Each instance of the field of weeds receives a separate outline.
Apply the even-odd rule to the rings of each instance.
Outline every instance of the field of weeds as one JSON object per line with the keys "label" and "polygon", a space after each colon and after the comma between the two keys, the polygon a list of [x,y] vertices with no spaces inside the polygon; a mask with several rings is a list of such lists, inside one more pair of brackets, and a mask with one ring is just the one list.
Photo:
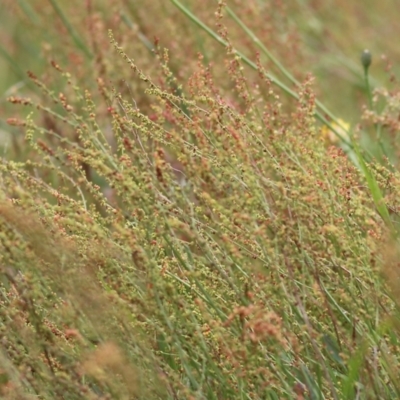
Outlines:
{"label": "field of weeds", "polygon": [[351,2],[340,0],[287,1],[235,0],[85,0],[2,0],[0,4],[0,289],[0,397],[6,399],[167,399],[249,399],[400,399],[400,266],[399,262],[400,162],[400,93],[398,79],[400,67],[398,8],[394,0]]}

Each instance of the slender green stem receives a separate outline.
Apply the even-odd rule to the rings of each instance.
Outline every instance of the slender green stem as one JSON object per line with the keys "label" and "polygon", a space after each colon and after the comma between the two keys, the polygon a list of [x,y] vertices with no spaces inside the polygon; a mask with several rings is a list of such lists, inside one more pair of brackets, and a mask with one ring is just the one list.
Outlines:
{"label": "slender green stem", "polygon": [[[347,139],[343,137],[339,131],[325,116],[338,123],[338,118],[333,115],[322,103],[317,100],[316,103],[317,109],[315,113],[316,118],[323,123],[328,126],[331,131],[340,138],[342,142],[348,146],[348,148],[353,149],[352,143]],[[219,43],[225,47],[229,46],[228,42],[224,40],[221,36],[216,33],[206,25],[178,0],[171,0],[172,3],[178,8],[191,20],[200,27]],[[295,84],[298,84],[294,77],[281,65],[261,43],[261,41],[236,17],[236,21],[240,24],[255,42],[260,45],[265,54],[272,58],[271,59],[291,82]],[[273,75],[266,72],[262,73],[273,83],[294,99],[298,100],[299,98],[298,94]],[[233,49],[234,53],[247,65],[256,70],[258,70],[257,65],[241,52],[237,49]]]}
{"label": "slender green stem", "polygon": [[[261,50],[272,62],[290,82],[296,85],[300,86],[300,83],[280,62],[266,47],[261,41],[254,33],[234,12],[231,8],[227,6],[226,9],[228,13],[234,20],[245,32]],[[323,104],[317,99],[316,104],[319,109],[332,120],[338,122],[338,119]],[[317,111],[317,118],[322,122],[326,124],[342,141],[351,146],[351,144],[342,137],[331,124],[327,123],[326,119],[319,117]]]}
{"label": "slender green stem", "polygon": [[[371,87],[370,84],[369,71],[369,67],[371,63],[371,56],[369,51],[365,50],[362,55],[361,59],[364,69],[364,75],[365,85],[367,93],[370,111],[374,111],[374,107]],[[387,153],[382,140],[382,127],[380,123],[375,123],[374,125],[376,133],[376,136],[378,143],[383,155],[387,157]]]}
{"label": "slender green stem", "polygon": [[56,0],[49,0],[49,1],[57,14],[60,18],[77,46],[83,51],[87,58],[91,59],[93,56],[89,49],[79,36],[78,34],[72,26],[63,12]]}
{"label": "slender green stem", "polygon": [[266,47],[261,41],[254,33],[237,15],[230,7],[226,6],[226,10],[231,17],[244,31],[252,40],[273,63],[284,75],[288,80],[294,84],[298,85],[299,83],[294,77],[276,58]]}
{"label": "slender green stem", "polygon": [[372,95],[369,80],[368,68],[364,68],[364,76],[365,84],[367,92],[369,104],[371,111],[373,108],[373,106]]}
{"label": "slender green stem", "polygon": [[23,0],[18,0],[18,3],[21,8],[34,24],[38,25],[40,22],[40,20],[36,12],[31,5],[29,1]]}

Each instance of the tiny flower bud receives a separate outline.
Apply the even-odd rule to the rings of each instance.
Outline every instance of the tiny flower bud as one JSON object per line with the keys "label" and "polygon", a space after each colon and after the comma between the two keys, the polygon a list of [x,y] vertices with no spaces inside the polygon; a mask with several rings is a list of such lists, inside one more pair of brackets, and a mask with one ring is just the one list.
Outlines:
{"label": "tiny flower bud", "polygon": [[367,70],[371,64],[372,60],[372,56],[369,50],[367,49],[366,49],[362,52],[361,57],[361,62],[365,70]]}

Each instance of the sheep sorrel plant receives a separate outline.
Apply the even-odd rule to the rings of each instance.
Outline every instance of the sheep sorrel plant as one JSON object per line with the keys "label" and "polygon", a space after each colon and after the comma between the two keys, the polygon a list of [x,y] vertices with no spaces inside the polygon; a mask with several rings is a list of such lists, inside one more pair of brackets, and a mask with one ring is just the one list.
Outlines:
{"label": "sheep sorrel plant", "polygon": [[[270,50],[257,37],[262,21],[254,19],[254,30],[247,20],[257,15],[255,1],[243,7],[243,17],[222,2],[215,3],[213,17],[203,4],[195,15],[185,3],[149,1],[150,8],[165,7],[166,38],[171,39],[179,26],[192,33],[181,39],[186,45],[192,40],[207,44],[205,51],[182,50],[175,42],[149,38],[158,28],[146,20],[136,33],[145,47],[134,60],[136,49],[117,22],[93,13],[89,22],[92,43],[67,18],[55,0],[43,12],[55,11],[73,40],[64,48],[74,54],[75,68],[46,48],[52,59],[44,74],[29,72],[29,88],[9,95],[15,114],[7,120],[15,136],[0,165],[0,223],[1,313],[0,392],[3,399],[390,399],[400,398],[398,230],[399,175],[395,140],[398,131],[399,89],[368,92],[364,99],[371,102],[354,128],[334,115],[317,94],[315,78],[301,70],[292,76],[284,62],[278,61],[273,50],[282,57],[284,51],[271,40]],[[235,46],[248,41],[258,46],[260,53]],[[68,46],[90,60],[84,63]],[[36,9],[21,1],[32,16]],[[376,152],[367,144],[376,138]],[[109,6],[115,11],[119,3],[113,0]],[[24,131],[24,144],[16,135]],[[284,19],[283,4],[278,14]],[[380,162],[372,157],[379,152]]]}

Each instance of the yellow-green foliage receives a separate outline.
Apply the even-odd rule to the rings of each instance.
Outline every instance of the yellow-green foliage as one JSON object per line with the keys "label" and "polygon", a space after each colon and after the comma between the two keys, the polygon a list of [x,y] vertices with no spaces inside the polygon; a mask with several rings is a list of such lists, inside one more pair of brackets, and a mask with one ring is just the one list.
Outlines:
{"label": "yellow-green foliage", "polygon": [[[339,120],[321,130],[314,117],[322,108],[315,98],[314,79],[299,70],[291,98],[278,89],[258,59],[256,71],[245,67],[233,43],[249,40],[231,20],[225,25],[223,4],[211,9],[210,2],[199,3],[196,15],[211,26],[215,9],[218,33],[229,43],[225,50],[197,29],[168,1],[146,1],[147,9],[129,5],[118,15],[119,2],[99,2],[97,12],[89,8],[87,32],[79,13],[62,14],[61,2],[51,1],[42,9],[43,15],[64,17],[65,48],[44,43],[44,54],[53,60],[42,77],[31,71],[27,88],[9,97],[14,115],[7,120],[16,134],[0,163],[0,233],[1,307],[0,392],[5,398],[26,399],[285,399],[398,398],[400,369],[397,300],[396,239],[376,209],[389,210],[393,227],[397,227],[399,174],[391,163],[372,161],[365,164],[382,192],[371,194],[374,187],[360,169],[351,146],[348,126]],[[388,141],[397,135],[398,93],[381,91],[374,110],[364,111],[363,124],[382,128]],[[266,41],[289,68],[296,67],[297,53],[282,51],[282,39],[267,30]],[[275,31],[286,18],[283,5],[267,23]],[[347,144],[337,140],[326,140],[338,126],[345,128]],[[242,11],[244,20],[256,15],[257,3],[250,1]],[[30,14],[33,25],[39,11],[22,1]],[[263,32],[261,18],[254,20],[254,29]],[[381,271],[385,272],[393,291],[389,292]],[[246,54],[257,59],[249,47]],[[148,38],[164,34],[154,42]],[[201,48],[193,51],[196,40]]]}

